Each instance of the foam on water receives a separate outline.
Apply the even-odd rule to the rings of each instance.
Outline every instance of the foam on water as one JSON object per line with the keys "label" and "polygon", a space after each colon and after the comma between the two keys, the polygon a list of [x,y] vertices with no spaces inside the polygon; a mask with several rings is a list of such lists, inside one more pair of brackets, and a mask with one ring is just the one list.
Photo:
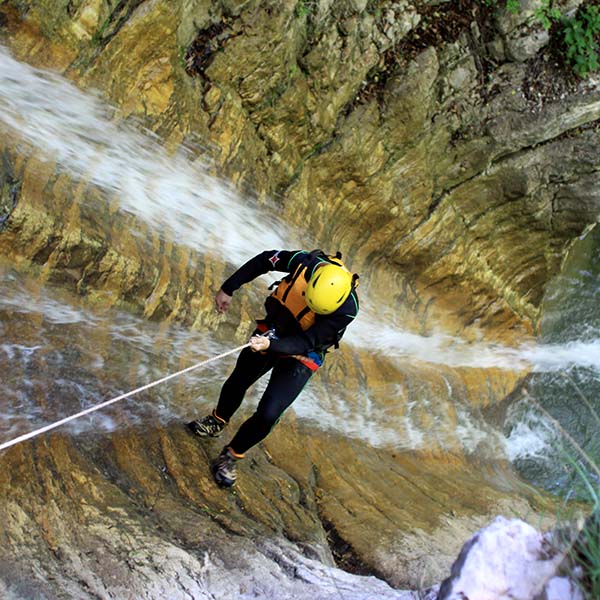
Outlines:
{"label": "foam on water", "polygon": [[563,446],[564,442],[561,436],[561,432],[557,430],[555,425],[548,419],[547,415],[541,413],[525,397],[510,406],[506,419],[507,435],[503,439],[505,456],[511,461],[534,461],[539,464],[546,464],[557,460],[557,454]]}
{"label": "foam on water", "polygon": [[550,424],[544,420],[542,416],[536,415],[526,421],[515,423],[509,434],[505,439],[505,450],[507,458],[512,461],[519,459],[545,459],[548,455],[549,451],[556,447],[556,442],[558,438],[557,433],[550,428]]}

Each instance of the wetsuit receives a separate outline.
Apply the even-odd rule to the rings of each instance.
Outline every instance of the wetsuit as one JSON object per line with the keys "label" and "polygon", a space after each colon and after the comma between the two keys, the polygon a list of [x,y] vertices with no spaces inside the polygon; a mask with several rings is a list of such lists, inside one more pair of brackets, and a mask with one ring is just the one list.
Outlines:
{"label": "wetsuit", "polygon": [[[266,389],[253,415],[243,423],[228,446],[237,454],[241,455],[265,438],[287,408],[292,404],[323,360],[325,352],[340,340],[346,328],[357,317],[359,306],[356,292],[353,288],[347,299],[334,313],[327,315],[314,314],[314,323],[305,331],[287,308],[270,295],[265,302],[266,315],[255,334],[273,328],[277,337],[271,340],[268,350],[263,353],[246,348],[241,352],[233,372],[223,385],[216,411],[217,416],[228,422],[239,407],[248,388],[272,368],[272,373]],[[230,296],[244,284],[269,271],[279,271],[288,273],[287,279],[306,268],[301,275],[308,281],[316,268],[329,260],[322,252],[273,250],[263,252],[248,261],[223,283],[221,289]]]}

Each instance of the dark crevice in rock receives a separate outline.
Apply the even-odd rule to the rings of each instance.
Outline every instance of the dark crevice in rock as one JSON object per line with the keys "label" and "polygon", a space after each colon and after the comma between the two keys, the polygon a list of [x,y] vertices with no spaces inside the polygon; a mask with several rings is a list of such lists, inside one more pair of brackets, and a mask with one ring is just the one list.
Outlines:
{"label": "dark crevice in rock", "polygon": [[19,197],[21,184],[19,180],[16,178],[7,155],[4,152],[0,166],[0,233],[8,227],[10,217],[17,205]]}
{"label": "dark crevice in rock", "polygon": [[558,141],[564,139],[575,138],[587,131],[592,131],[596,132],[600,131],[600,119],[595,119],[597,120],[590,121],[577,127],[566,130],[558,136],[547,141],[552,142]]}
{"label": "dark crevice in rock", "polygon": [[94,36],[93,40],[97,45],[99,49],[103,49],[117,34],[137,7],[142,4],[145,0],[120,0],[107,18],[102,24]]}
{"label": "dark crevice in rock", "polygon": [[231,28],[235,18],[222,17],[220,21],[212,24],[198,32],[196,37],[187,50],[184,58],[186,67],[185,68],[187,74],[191,77],[201,77],[207,79],[205,72],[212,63],[217,52],[222,51],[229,40],[241,34],[242,32],[236,32]]}
{"label": "dark crevice in rock", "polygon": [[386,581],[385,576],[374,568],[364,562],[356,552],[350,543],[344,540],[333,524],[321,515],[321,522],[326,535],[327,542],[337,567],[347,572],[358,575],[365,576],[374,576]]}
{"label": "dark crevice in rock", "polygon": [[38,264],[43,265],[47,262],[49,257],[56,248],[62,239],[60,235],[53,235],[48,238],[47,242],[43,248],[42,248],[36,253],[31,258],[33,262]]}
{"label": "dark crevice in rock", "polygon": [[482,102],[487,103],[500,91],[492,85],[494,71],[498,68],[498,63],[491,57],[487,48],[488,44],[494,40],[495,30],[492,24],[493,17],[490,12],[490,8],[486,6],[479,6],[478,10],[473,11],[473,26],[466,31],[467,43],[477,71],[479,75],[479,84],[477,88],[477,92]]}
{"label": "dark crevice in rock", "polygon": [[418,225],[420,226],[421,224],[429,219],[438,207],[442,201],[445,196],[446,195],[441,195],[433,199],[429,206],[428,205],[427,215],[424,220]]}
{"label": "dark crevice in rock", "polygon": [[70,18],[75,18],[81,2],[76,2],[73,0],[69,0],[69,1],[66,6],[66,11]]}
{"label": "dark crevice in rock", "polygon": [[449,193],[466,182],[483,175],[484,172],[490,169],[512,160],[517,159],[521,156],[529,153],[545,146],[557,143],[563,140],[575,138],[588,130],[595,131],[600,130],[600,118],[578,126],[572,127],[563,131],[552,137],[545,139],[541,139],[531,144],[503,152],[492,158],[489,163],[482,171],[475,174],[471,177],[462,181],[445,192]]}

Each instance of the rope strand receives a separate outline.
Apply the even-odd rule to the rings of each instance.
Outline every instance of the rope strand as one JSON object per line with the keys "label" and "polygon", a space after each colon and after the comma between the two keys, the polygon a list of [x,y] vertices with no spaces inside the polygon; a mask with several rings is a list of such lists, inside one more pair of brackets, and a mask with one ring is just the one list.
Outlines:
{"label": "rope strand", "polygon": [[4,450],[23,441],[27,440],[81,417],[110,405],[135,394],[146,390],[159,384],[208,364],[214,362],[234,353],[242,350],[251,344],[248,343],[186,368],[114,398],[48,425],[8,441],[0,444],[0,451]]}

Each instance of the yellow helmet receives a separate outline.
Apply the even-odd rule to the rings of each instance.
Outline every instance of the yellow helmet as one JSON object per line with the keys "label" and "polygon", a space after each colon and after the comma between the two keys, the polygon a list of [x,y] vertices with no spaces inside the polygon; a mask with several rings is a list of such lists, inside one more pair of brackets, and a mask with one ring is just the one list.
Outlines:
{"label": "yellow helmet", "polygon": [[349,271],[342,266],[324,263],[324,265],[317,268],[309,280],[307,286],[305,293],[305,300],[308,307],[314,312],[318,314],[331,314],[341,306],[348,297],[352,289],[353,276]]}

